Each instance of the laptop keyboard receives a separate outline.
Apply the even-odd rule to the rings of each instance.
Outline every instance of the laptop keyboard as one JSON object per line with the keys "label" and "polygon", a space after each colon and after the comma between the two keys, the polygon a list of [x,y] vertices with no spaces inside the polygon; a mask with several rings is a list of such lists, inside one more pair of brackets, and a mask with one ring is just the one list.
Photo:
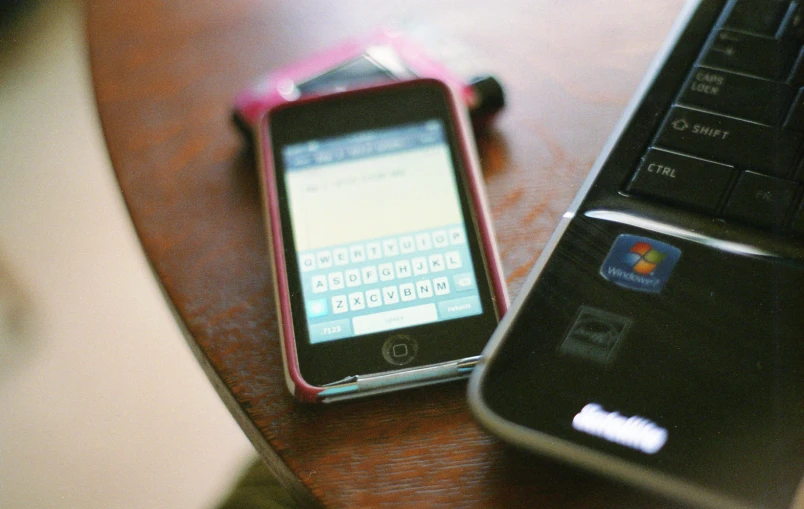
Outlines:
{"label": "laptop keyboard", "polygon": [[727,221],[751,226],[782,235],[804,237],[804,165],[801,160],[804,134],[804,3],[797,0],[733,0],[728,2],[670,109],[633,175],[626,182],[623,192],[660,201]]}

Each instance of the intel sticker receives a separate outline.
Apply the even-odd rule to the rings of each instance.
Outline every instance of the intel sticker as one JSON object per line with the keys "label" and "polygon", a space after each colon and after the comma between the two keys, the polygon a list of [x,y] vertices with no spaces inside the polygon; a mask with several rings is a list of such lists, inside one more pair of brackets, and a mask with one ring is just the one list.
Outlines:
{"label": "intel sticker", "polygon": [[631,326],[631,320],[625,317],[586,306],[581,306],[570,329],[559,347],[560,353],[587,359],[604,364],[608,364],[612,362],[621,341]]}
{"label": "intel sticker", "polygon": [[663,242],[649,238],[627,234],[622,234],[617,237],[600,269],[601,276],[615,284],[633,290],[651,293],[658,293],[662,291],[681,255],[681,250]]}

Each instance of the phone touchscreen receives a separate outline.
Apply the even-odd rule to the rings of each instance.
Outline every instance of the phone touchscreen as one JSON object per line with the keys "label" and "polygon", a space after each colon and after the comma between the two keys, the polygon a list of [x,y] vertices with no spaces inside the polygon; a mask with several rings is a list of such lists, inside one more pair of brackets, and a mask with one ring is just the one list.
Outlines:
{"label": "phone touchscreen", "polygon": [[424,121],[363,131],[287,145],[281,151],[284,178],[310,343],[315,344],[482,314],[483,310],[470,249],[445,126],[439,118]]}

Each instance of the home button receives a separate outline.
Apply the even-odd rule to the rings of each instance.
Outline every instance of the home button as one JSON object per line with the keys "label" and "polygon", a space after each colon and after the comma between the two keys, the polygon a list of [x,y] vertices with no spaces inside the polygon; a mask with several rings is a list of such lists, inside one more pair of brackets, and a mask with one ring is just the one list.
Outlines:
{"label": "home button", "polygon": [[382,354],[385,360],[389,363],[396,366],[402,366],[411,362],[415,357],[418,351],[418,345],[416,341],[409,336],[400,334],[389,337],[384,343],[382,347]]}

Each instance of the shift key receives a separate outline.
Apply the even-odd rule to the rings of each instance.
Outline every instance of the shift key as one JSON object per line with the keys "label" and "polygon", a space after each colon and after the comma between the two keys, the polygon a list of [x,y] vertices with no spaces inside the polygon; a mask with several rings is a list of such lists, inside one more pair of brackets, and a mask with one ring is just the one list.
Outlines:
{"label": "shift key", "polygon": [[792,172],[795,160],[802,138],[800,134],[765,125],[716,114],[680,107],[673,107],[656,141],[657,146],[740,167],[779,177],[788,177]]}
{"label": "shift key", "polygon": [[655,149],[651,149],[644,157],[641,164],[627,188],[628,192],[648,196],[690,208],[712,213],[716,211],[731,182],[734,171],[734,167],[685,155]]}

